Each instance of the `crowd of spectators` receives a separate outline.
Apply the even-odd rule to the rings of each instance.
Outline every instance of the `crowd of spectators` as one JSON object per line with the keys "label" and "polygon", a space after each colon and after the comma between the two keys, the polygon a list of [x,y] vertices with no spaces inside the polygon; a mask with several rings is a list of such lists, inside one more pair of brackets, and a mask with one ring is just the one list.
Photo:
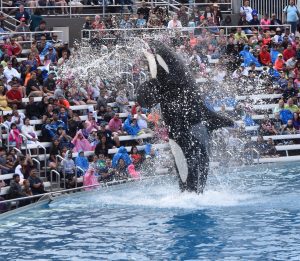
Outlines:
{"label": "crowd of spectators", "polygon": [[[20,4],[20,14],[15,14],[21,22],[13,36],[5,39],[1,45],[0,54],[0,111],[13,111],[1,116],[1,120],[8,130],[7,134],[10,146],[20,148],[24,142],[21,135],[24,135],[26,144],[37,144],[41,142],[52,142],[47,164],[50,169],[65,170],[68,188],[75,185],[75,175],[85,175],[86,185],[91,185],[100,182],[139,176],[139,171],[145,166],[153,167],[158,152],[145,141],[140,139],[121,144],[120,137],[124,135],[137,135],[154,133],[167,142],[167,131],[157,111],[149,112],[137,104],[130,106],[124,82],[119,77],[112,82],[108,82],[104,79],[97,81],[82,81],[72,78],[64,79],[59,76],[59,67],[72,58],[72,52],[68,45],[57,40],[57,35],[47,31],[46,24],[42,19],[27,15]],[[274,16],[270,22],[265,14],[258,24],[253,24],[257,18],[254,11],[248,12],[249,1],[245,1],[241,14],[242,25],[249,23],[249,28],[238,27],[227,36],[223,27],[203,28],[207,25],[228,25],[228,17],[223,18],[222,14],[217,5],[209,6],[202,15],[196,9],[190,17],[183,6],[169,21],[167,12],[163,8],[149,9],[144,2],[137,12],[139,16],[135,24],[128,14],[119,22],[112,16],[109,24],[96,14],[94,22],[88,16],[84,28],[102,30],[116,26],[122,28],[163,26],[170,28],[178,28],[186,26],[196,27],[183,37],[171,37],[171,46],[190,68],[196,77],[205,77],[208,81],[207,86],[217,89],[226,83],[236,87],[229,90],[238,94],[251,93],[274,93],[283,95],[278,104],[274,109],[274,118],[265,117],[259,124],[259,134],[264,135],[292,134],[299,133],[300,127],[298,101],[300,78],[299,70],[300,48],[300,39],[287,27],[267,27],[272,24],[281,25],[280,21]],[[30,156],[16,155],[14,150],[6,151],[3,145],[0,149],[0,168],[2,173],[16,173],[11,182],[10,198],[44,192],[43,181],[36,176],[36,170]],[[257,148],[262,155],[277,155],[272,139],[265,143],[260,135],[256,143],[248,146]],[[20,60],[22,53],[22,46],[18,41],[26,40],[25,29],[39,32],[30,46],[30,51],[26,59]],[[91,105],[93,109],[88,109],[86,121],[81,119],[80,114],[71,109],[75,105]],[[246,125],[258,124],[251,118],[252,111],[244,108],[242,116]],[[41,137],[35,128],[30,124],[32,120],[41,120]],[[148,70],[140,64],[134,64],[132,73],[142,71]],[[220,60],[212,69],[209,63],[209,58]],[[215,108],[215,102],[223,104],[221,99],[208,101]],[[90,157],[83,156],[86,151],[95,151]],[[129,114],[124,122],[119,118],[124,113]],[[108,150],[114,148],[118,150],[114,157]],[[144,144],[145,150],[139,151],[136,146]],[[65,159],[61,162],[57,162],[57,154]],[[122,144],[131,146],[130,154]],[[238,108],[239,104],[232,100],[229,102]],[[29,97],[29,103],[22,102],[24,97]],[[75,152],[79,155],[74,160],[71,152]],[[42,101],[36,102],[34,97],[42,97]],[[25,108],[25,114],[17,110]],[[226,89],[218,89],[227,94]],[[206,97],[212,96],[212,91]],[[112,101],[115,105],[109,106]]]}

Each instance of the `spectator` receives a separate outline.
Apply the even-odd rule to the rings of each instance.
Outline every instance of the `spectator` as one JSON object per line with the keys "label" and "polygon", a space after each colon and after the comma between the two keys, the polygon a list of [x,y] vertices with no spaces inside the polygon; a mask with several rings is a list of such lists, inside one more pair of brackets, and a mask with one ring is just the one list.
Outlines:
{"label": "spectator", "polygon": [[95,169],[91,167],[86,171],[86,173],[84,175],[84,181],[83,185],[86,186],[91,186],[91,188],[87,188],[84,190],[89,190],[98,186],[99,184],[98,180],[97,182],[97,177],[95,175]]}
{"label": "spectator", "polygon": [[49,167],[52,169],[56,169],[57,167],[57,161],[56,156],[59,155],[60,155],[59,144],[59,140],[54,138],[52,142],[52,145],[50,149],[49,156],[50,154],[49,159]]}
{"label": "spectator", "polygon": [[273,142],[272,138],[269,138],[267,142],[265,154],[266,156],[277,157],[277,152],[274,141]]}
{"label": "spectator", "polygon": [[80,173],[77,173],[78,176],[78,174],[82,175],[87,171],[89,167],[89,163],[87,157],[84,156],[84,151],[80,151],[79,150],[78,155],[75,160],[75,165],[81,168],[84,172],[82,173],[80,169]]}
{"label": "spectator", "polygon": [[137,119],[135,118],[133,118],[133,120],[131,115],[128,115],[128,116],[124,123],[124,130],[130,135],[138,135],[140,131],[140,129],[137,123]]}
{"label": "spectator", "polygon": [[291,98],[290,97],[287,101],[287,103],[284,107],[284,109],[290,110],[292,113],[297,112],[298,112],[299,109],[297,105],[295,105],[293,99]]}
{"label": "spectator", "polygon": [[289,3],[290,4],[286,6],[283,11],[285,15],[285,19],[287,23],[291,25],[291,31],[294,35],[295,34],[297,29],[297,25],[299,20],[300,15],[297,7],[294,0],[290,0]]}
{"label": "spectator", "polygon": [[37,78],[36,72],[31,72],[31,76],[29,81],[27,82],[26,91],[26,95],[29,96],[43,96],[42,86],[40,84]]}
{"label": "spectator", "polygon": [[35,40],[38,41],[40,40],[42,36],[45,36],[46,38],[46,40],[50,40],[51,38],[49,33],[45,33],[46,29],[46,21],[42,20],[39,25],[39,26],[35,28],[35,32],[39,32],[35,34]]}
{"label": "spectator", "polygon": [[244,4],[245,5],[241,6],[240,11],[241,14],[246,14],[246,19],[249,23],[253,18],[252,14],[253,10],[250,6],[250,2],[249,0],[245,0],[244,3]]}
{"label": "spectator", "polygon": [[261,26],[261,28],[265,31],[270,30],[270,28],[271,22],[267,13],[266,13],[263,18],[262,18],[260,22]]}
{"label": "spectator", "polygon": [[11,90],[10,90],[6,93],[7,101],[9,106],[12,107],[15,105],[19,108],[23,107],[22,100],[22,95],[19,89],[20,84],[17,82],[13,82],[11,86]]}
{"label": "spectator", "polygon": [[31,16],[30,19],[31,19],[30,26],[30,31],[35,31],[35,30],[40,24],[43,19],[43,17],[41,15],[40,9],[36,8],[34,12]]}
{"label": "spectator", "polygon": [[141,14],[146,21],[147,22],[148,22],[150,10],[147,6],[147,4],[144,0],[142,1],[141,2],[141,8],[140,6],[137,10],[137,15],[139,15],[139,18]]}
{"label": "spectator", "polygon": [[284,135],[288,135],[295,134],[297,133],[297,131],[294,126],[293,124],[293,120],[291,119],[287,121],[287,124],[283,125],[282,128],[282,133],[280,134]]}
{"label": "spectator", "polygon": [[183,5],[182,4],[178,12],[177,13],[178,18],[181,23],[183,27],[187,27],[188,25],[189,20],[188,13],[186,11],[186,7]]}
{"label": "spectator", "polygon": [[256,30],[256,33],[259,29],[260,21],[259,21],[257,13],[253,13],[253,18],[249,23],[250,27],[251,25],[251,29],[254,33]]}
{"label": "spectator", "polygon": [[137,28],[144,28],[146,27],[146,23],[147,23],[145,19],[144,20],[144,16],[143,14],[139,14],[138,17],[137,21],[136,19],[136,24],[135,24]]}
{"label": "spectator", "polygon": [[277,133],[277,132],[274,126],[272,121],[269,119],[268,115],[265,115],[264,119],[261,123],[259,131],[261,133],[259,134],[265,136],[270,135],[276,135]]}
{"label": "spectator", "polygon": [[72,153],[69,151],[68,151],[65,156],[63,161],[62,162],[63,170],[65,174],[66,183],[66,187],[67,189],[71,188],[75,186],[75,178],[74,180],[75,168],[76,166],[74,161],[72,158]]}
{"label": "spectator", "polygon": [[275,112],[274,115],[274,119],[272,119],[272,123],[277,133],[280,133],[282,128],[283,122],[280,118],[280,114],[279,112]]}
{"label": "spectator", "polygon": [[[89,16],[85,17],[85,22],[83,26],[83,30],[89,30],[93,29],[92,26],[91,20]],[[88,38],[90,37],[90,33],[92,32],[87,31],[83,31],[83,38]]]}
{"label": "spectator", "polygon": [[4,72],[3,73],[5,77],[7,80],[7,82],[9,82],[14,78],[12,77],[17,77],[15,78],[20,79],[21,75],[20,74],[16,69],[12,67],[12,61],[8,61],[7,63],[7,67],[4,68]]}
{"label": "spectator", "polygon": [[37,175],[38,172],[36,168],[32,168],[30,171],[30,175],[28,179],[29,183],[30,183],[30,187],[34,196],[35,195],[46,193],[45,189],[44,191],[44,186],[43,182]]}
{"label": "spectator", "polygon": [[238,26],[243,26],[241,27],[244,33],[247,34],[252,34],[252,31],[250,29],[250,24],[246,19],[246,15],[244,12],[241,16],[241,17],[238,23]]}
{"label": "spectator", "polygon": [[83,135],[81,130],[79,130],[76,134],[72,141],[72,143],[74,146],[73,152],[83,151],[92,151],[93,149],[91,145],[88,141]]}
{"label": "spectator", "polygon": [[121,8],[121,12],[123,15],[124,9],[124,5],[127,5],[127,7],[131,14],[133,13],[132,4],[133,6],[133,1],[131,0],[118,0],[119,4],[120,2]]}
{"label": "spectator", "polygon": [[[8,198],[11,199],[26,197],[27,196],[22,190],[22,188],[20,184],[20,177],[18,174],[14,174],[13,177],[13,178],[10,183],[10,187],[8,193]],[[30,203],[30,201],[26,200],[22,200],[18,202],[20,207],[26,205]]]}
{"label": "spectator", "polygon": [[26,194],[26,196],[33,196],[32,190],[31,190],[29,181],[27,180],[23,180],[23,187],[22,192]]}
{"label": "spectator", "polygon": [[273,68],[278,71],[282,71],[283,67],[283,66],[285,62],[283,58],[283,55],[280,53],[279,52],[277,59],[275,61],[274,66]]}
{"label": "spectator", "polygon": [[291,82],[289,79],[287,87],[283,92],[282,97],[283,97],[285,101],[289,99],[290,98],[292,98],[297,97],[299,90],[295,88],[294,89],[293,79]]}
{"label": "spectator", "polygon": [[286,61],[291,58],[297,55],[296,54],[296,53],[292,46],[292,44],[288,44],[287,47],[288,48],[283,51],[283,57],[285,61]]}
{"label": "spectator", "polygon": [[125,147],[123,147],[123,146],[119,148],[117,153],[113,156],[112,162],[112,166],[115,168],[116,168],[118,164],[120,159],[122,159],[123,160],[126,167],[132,163],[132,162]]}
{"label": "spectator", "polygon": [[24,9],[24,6],[25,5],[21,4],[19,5],[19,9],[15,15],[15,19],[20,21],[22,19],[20,18],[25,18],[26,20],[26,24],[29,21],[30,17],[29,13]]}
{"label": "spectator", "polygon": [[241,27],[237,27],[237,31],[234,35],[234,38],[237,42],[238,41],[241,39],[245,40],[247,43],[248,39],[248,38],[244,32],[243,32]]}
{"label": "spectator", "polygon": [[27,144],[34,143],[38,142],[38,138],[37,134],[34,129],[33,126],[30,125],[30,120],[27,116],[24,121],[25,124],[21,127],[22,134],[27,138]]}
{"label": "spectator", "polygon": [[107,138],[105,135],[101,135],[100,138],[100,142],[96,145],[95,150],[95,155],[99,156],[101,154],[107,157],[109,156],[108,151],[109,149],[113,148],[113,144],[111,138]]}
{"label": "spectator", "polygon": [[30,32],[30,28],[26,23],[26,18],[22,17],[20,20],[20,24],[16,27],[15,32],[21,32],[24,34],[16,34],[17,37],[21,37],[23,41],[25,41],[29,38],[29,34],[24,33],[26,32]]}
{"label": "spectator", "polygon": [[8,100],[5,94],[4,86],[0,81],[0,110],[3,111],[8,111],[12,109],[8,106]]}
{"label": "spectator", "polygon": [[174,14],[173,17],[173,19],[168,22],[168,29],[181,28],[182,26],[181,22],[178,20],[178,18],[177,14]]}
{"label": "spectator", "polygon": [[112,163],[111,159],[106,159],[106,163],[104,168],[101,168],[99,173],[100,175],[100,180],[104,182],[107,182],[112,181],[116,173],[115,169],[112,167]]}
{"label": "spectator", "polygon": [[124,15],[124,16],[119,25],[119,28],[122,29],[130,29],[134,27],[134,25],[132,21],[131,20],[129,15]]}
{"label": "spectator", "polygon": [[2,147],[0,147],[0,166],[1,174],[6,174],[14,172],[14,171],[11,166],[10,166],[6,163],[8,163],[8,158],[6,154],[6,150]]}
{"label": "spectator", "polygon": [[120,92],[119,90],[118,96],[116,98],[116,105],[121,113],[125,113],[129,111],[128,110],[129,102],[125,91],[121,90]]}
{"label": "spectator", "polygon": [[119,118],[119,113],[115,113],[113,117],[109,122],[108,126],[110,131],[112,132],[114,138],[115,140],[115,136],[123,135],[124,133],[122,125],[122,121]]}
{"label": "spectator", "polygon": [[11,124],[11,129],[9,133],[9,142],[10,146],[15,146],[16,148],[20,148],[22,143],[22,137],[20,136],[20,132],[17,128],[17,125],[14,123]]}
{"label": "spectator", "polygon": [[300,123],[299,114],[298,112],[294,112],[293,115],[293,125],[294,127],[297,131],[298,133],[300,129]]}
{"label": "spectator", "polygon": [[102,20],[101,16],[100,15],[96,15],[95,18],[94,22],[92,24],[92,28],[95,30],[104,30],[105,28],[105,24]]}
{"label": "spectator", "polygon": [[[275,13],[273,13],[271,17],[271,22],[270,20],[271,24],[271,25],[275,26],[276,25],[282,25],[282,24],[281,20],[278,19]],[[273,28],[272,26],[271,31],[274,31],[274,27]]]}
{"label": "spectator", "polygon": [[264,47],[263,45],[260,53],[259,56],[260,62],[263,64],[261,65],[266,65],[266,66],[270,64],[271,62],[271,56],[267,49],[267,45],[264,45]]}

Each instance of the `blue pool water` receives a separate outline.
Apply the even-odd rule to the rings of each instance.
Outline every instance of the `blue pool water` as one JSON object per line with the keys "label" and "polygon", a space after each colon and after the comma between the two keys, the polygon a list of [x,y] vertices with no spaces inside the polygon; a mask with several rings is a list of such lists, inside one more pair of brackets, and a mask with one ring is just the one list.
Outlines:
{"label": "blue pool water", "polygon": [[93,192],[79,193],[57,199],[49,205],[30,210],[2,220],[0,229],[1,239],[0,260],[7,260],[300,260],[300,254],[300,202],[299,198],[300,180],[300,164],[278,164],[243,168],[238,170],[232,169],[216,170],[209,178],[208,186],[204,195],[198,195],[178,192],[177,184],[175,178],[156,178],[112,187]]}

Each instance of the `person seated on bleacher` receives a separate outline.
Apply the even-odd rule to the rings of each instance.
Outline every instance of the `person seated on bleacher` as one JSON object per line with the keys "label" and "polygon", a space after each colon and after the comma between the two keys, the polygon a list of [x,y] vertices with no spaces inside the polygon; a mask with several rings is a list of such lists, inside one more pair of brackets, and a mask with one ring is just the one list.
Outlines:
{"label": "person seated on bleacher", "polygon": [[76,152],[81,151],[79,150],[88,151],[92,151],[94,149],[87,139],[86,139],[82,133],[82,130],[79,130],[76,134],[72,141],[71,141],[74,146],[73,151]]}
{"label": "person seated on bleacher", "polygon": [[124,125],[123,127],[127,134],[132,135],[134,136],[139,134],[140,130],[141,130],[137,123],[137,118],[131,118],[133,117],[129,114],[127,118],[124,123]]}
{"label": "person seated on bleacher", "polygon": [[296,53],[291,43],[290,42],[287,46],[287,47],[283,52],[283,57],[285,61],[286,61],[291,58],[297,55],[296,54]]}
{"label": "person seated on bleacher", "polygon": [[35,28],[35,32],[40,32],[35,34],[35,39],[36,41],[40,41],[41,37],[45,36],[47,40],[50,40],[51,38],[49,33],[45,33],[46,30],[47,32],[46,25],[46,21],[42,20],[39,25],[39,26]]}
{"label": "person seated on bleacher", "polygon": [[241,39],[245,40],[247,43],[248,39],[248,38],[244,32],[241,27],[237,27],[237,31],[234,35],[234,39],[237,41],[239,41]]}
{"label": "person seated on bleacher", "polygon": [[[20,24],[16,27],[15,32],[19,32],[21,33],[19,34],[15,34],[14,36],[19,38],[17,39],[20,39],[24,41],[27,41],[29,38],[29,34],[24,33],[24,32],[30,32],[30,28],[26,23],[26,18],[22,17],[20,20]],[[21,34],[22,32],[23,32],[23,34]]]}
{"label": "person seated on bleacher", "polygon": [[16,165],[15,170],[14,172],[20,176],[21,182],[23,179],[27,179],[29,176],[30,170],[33,166],[33,162],[30,155],[28,153],[26,156],[21,155],[18,159],[15,165]]}
{"label": "person seated on bleacher", "polygon": [[275,130],[276,130],[277,133],[280,133],[282,128],[283,122],[280,118],[280,114],[279,112],[275,112],[274,114],[274,118],[271,120]]}
{"label": "person seated on bleacher", "polygon": [[137,120],[137,124],[139,128],[142,133],[152,133],[151,129],[148,128],[148,119],[146,115],[147,114],[142,114],[142,109],[140,106],[138,109],[137,107],[137,113],[133,116],[135,117],[133,118]]}
{"label": "person seated on bleacher", "polygon": [[2,82],[0,80],[0,111],[8,111],[12,109],[8,106],[7,96],[5,94],[4,86]]}
{"label": "person seated on bleacher", "polygon": [[269,52],[268,51],[268,47],[267,45],[263,45],[259,54],[259,58],[261,63],[262,63],[262,65],[268,66],[271,62],[271,56]]}
{"label": "person seated on bleacher", "polygon": [[[20,184],[20,177],[18,174],[14,174],[12,179],[10,183],[10,187],[8,191],[8,199],[13,199],[25,197],[28,196],[22,190],[22,188]],[[21,200],[18,205],[19,207],[26,205],[30,203],[30,201],[26,200]]]}
{"label": "person seated on bleacher", "polygon": [[140,168],[142,164],[144,159],[143,156],[138,150],[137,146],[132,146],[130,153],[131,161],[132,159],[132,164],[134,165],[135,169],[140,169]]}
{"label": "person seated on bleacher", "polygon": [[[92,167],[89,167],[87,171],[85,172],[83,182],[83,186],[94,186],[95,189],[99,183],[97,178],[95,174],[96,174],[96,170]],[[93,187],[89,188],[84,189],[86,190],[91,190]]]}
{"label": "person seated on bleacher", "polygon": [[266,156],[275,157],[279,156],[277,154],[277,152],[274,141],[273,142],[272,138],[269,138],[267,142],[266,148],[264,149],[266,149],[264,155]]}
{"label": "person seated on bleacher", "polygon": [[45,123],[47,119],[52,119],[54,110],[54,108],[53,104],[51,104],[47,103],[46,105],[45,103],[46,108],[44,114],[43,112],[42,119],[43,123]]}
{"label": "person seated on bleacher", "polygon": [[257,139],[253,144],[253,149],[254,147],[258,151],[261,156],[265,155],[266,153],[267,144],[264,139],[263,136],[259,135],[258,137],[257,135]]}
{"label": "person seated on bleacher", "polygon": [[12,167],[6,163],[9,163],[7,159],[6,152],[6,150],[2,147],[0,147],[0,166],[1,174],[5,174],[12,173],[13,171]]}
{"label": "person seated on bleacher", "polygon": [[71,117],[68,121],[68,135],[72,137],[73,137],[77,134],[76,133],[78,130],[83,128],[83,124],[80,118],[77,113],[72,113]]}
{"label": "person seated on bleacher", "polygon": [[50,148],[49,155],[50,155],[49,158],[49,164],[48,164],[51,169],[56,169],[57,167],[57,163],[56,156],[59,155],[60,155],[59,140],[57,139],[53,139],[52,144]]}
{"label": "person seated on bleacher", "polygon": [[98,144],[96,145],[95,150],[95,155],[100,156],[98,155],[102,154],[106,157],[109,157],[108,150],[113,148],[113,144],[111,140],[104,135],[102,135]]}
{"label": "person seated on bleacher", "polygon": [[72,159],[72,155],[71,151],[69,151],[65,154],[64,159],[62,162],[62,172],[65,173],[66,184],[66,188],[70,188],[74,187],[75,183],[74,177],[75,173],[75,165],[76,167],[74,160]]}
{"label": "person seated on bleacher", "polygon": [[115,113],[112,119],[109,121],[108,126],[109,130],[112,132],[113,136],[113,137],[123,135],[125,134],[123,128],[122,120],[119,117],[119,113]]}
{"label": "person seated on bleacher", "polygon": [[47,131],[47,137],[48,135],[51,139],[56,135],[58,127],[62,127],[65,131],[67,128],[64,122],[59,120],[58,116],[58,112],[54,110],[52,116],[52,120],[51,118],[47,118],[50,119],[50,122],[48,121],[45,126],[45,130]]}
{"label": "person seated on bleacher", "polygon": [[27,138],[27,143],[29,144],[33,143],[37,143],[38,141],[38,137],[36,132],[33,127],[33,126],[30,125],[30,118],[28,117],[26,117],[24,121],[25,124],[21,126],[21,131],[23,135]]}
{"label": "person seated on bleacher", "polygon": [[96,131],[100,129],[99,125],[97,123],[94,112],[92,111],[91,110],[88,114],[88,117],[86,121],[85,122],[85,128],[87,131],[89,135],[91,131],[93,130],[91,129],[96,129]]}
{"label": "person seated on bleacher", "polygon": [[100,141],[97,135],[97,129],[93,128],[89,134],[87,140],[88,138],[88,140],[91,145],[91,146],[95,148],[96,146]]}
{"label": "person seated on bleacher", "polygon": [[60,107],[65,107],[63,108],[68,109],[70,108],[70,104],[66,98],[62,95],[59,95],[58,98],[59,99],[55,101],[55,104]]}
{"label": "person seated on bleacher", "polygon": [[32,168],[30,171],[30,174],[28,180],[29,181],[31,190],[33,195],[36,195],[46,193],[43,182],[37,175],[38,174],[38,170],[36,168]]}
{"label": "person seated on bleacher", "polygon": [[12,67],[12,61],[8,61],[7,64],[7,65],[4,69],[3,74],[7,80],[7,82],[10,82],[15,76],[19,81],[21,77],[21,75],[16,69]]}
{"label": "person seated on bleacher", "polygon": [[278,71],[282,71],[283,69],[284,64],[285,62],[283,58],[283,55],[280,53],[279,52],[277,59],[275,61],[273,68]]}
{"label": "person seated on bleacher", "polygon": [[124,113],[128,112],[129,108],[128,109],[129,103],[128,99],[126,95],[126,91],[122,90],[121,89],[118,93],[118,96],[116,98],[116,106],[118,107],[119,111],[119,112]]}
{"label": "person seated on bleacher", "polygon": [[11,146],[15,146],[16,148],[20,148],[22,144],[22,137],[20,136],[20,132],[18,128],[17,127],[16,123],[12,123],[11,126],[11,130],[9,132],[9,145]]}
{"label": "person seated on bleacher", "polygon": [[297,112],[299,111],[299,107],[298,106],[294,104],[294,102],[293,98],[289,98],[287,101],[287,104],[285,104],[284,109],[290,110],[292,113]]}
{"label": "person seated on bleacher", "polygon": [[103,182],[108,182],[113,180],[115,176],[116,172],[116,171],[112,166],[112,160],[108,158],[107,158],[105,162],[105,166],[104,168],[100,168],[99,173],[99,180]]}
{"label": "person seated on bleacher", "polygon": [[107,106],[107,100],[106,91],[105,89],[101,89],[100,92],[100,94],[97,100],[97,103],[96,108],[97,112],[99,111],[101,106],[103,106],[105,109]]}
{"label": "person seated on bleacher", "polygon": [[37,75],[35,71],[31,72],[31,76],[29,81],[27,82],[26,89],[26,95],[29,96],[43,96],[42,86],[40,84],[37,78]]}
{"label": "person seated on bleacher", "polygon": [[278,86],[279,84],[280,89],[277,91],[282,92],[283,92],[283,90],[287,88],[288,82],[287,77],[286,79],[286,75],[283,71],[282,73],[281,71],[280,78],[277,82]]}
{"label": "person seated on bleacher", "polygon": [[89,166],[89,163],[87,157],[84,156],[84,151],[80,151],[79,150],[78,155],[75,160],[75,165],[79,167],[83,170],[83,174],[80,169],[79,171],[78,169],[77,174],[79,176],[84,175],[84,173],[88,170]]}
{"label": "person seated on bleacher", "polygon": [[67,147],[68,151],[69,150],[73,148],[73,144],[71,143],[72,139],[73,138],[69,136],[63,128],[64,127],[59,127],[58,126],[57,131],[56,135],[52,138],[55,140],[58,140],[59,142],[59,148],[62,149],[63,147]]}
{"label": "person seated on bleacher", "polygon": [[24,120],[26,116],[25,115],[23,112],[20,112],[16,109],[14,109],[12,113],[12,122],[17,124],[17,127],[20,131],[21,129],[24,124]]}
{"label": "person seated on bleacher", "polygon": [[41,115],[40,112],[40,108],[36,102],[34,102],[34,98],[35,97],[31,96],[29,97],[29,101],[25,108],[25,113],[27,117],[31,120],[37,120],[39,119]]}
{"label": "person seated on bleacher", "polygon": [[274,126],[272,121],[270,120],[268,115],[267,114],[264,116],[264,120],[261,122],[259,130],[260,135],[265,136],[272,135],[276,135],[277,133],[277,132]]}
{"label": "person seated on bleacher", "polygon": [[299,92],[299,90],[294,87],[294,85],[293,78],[292,78],[288,80],[288,84],[286,89],[283,92],[282,96],[285,101],[291,98],[296,98]]}
{"label": "person seated on bleacher", "polygon": [[296,134],[297,132],[297,131],[294,126],[293,124],[293,120],[291,119],[286,122],[288,123],[282,126],[281,134],[284,135]]}
{"label": "person seated on bleacher", "polygon": [[117,146],[115,147],[120,147],[120,143],[119,136],[117,135],[113,136],[113,134],[111,130],[110,131],[106,123],[102,122],[100,125],[100,130],[98,130],[97,134],[99,138],[100,142],[101,140],[101,136],[105,136],[107,141],[110,145],[112,147]]}
{"label": "person seated on bleacher", "polygon": [[56,88],[56,81],[54,80],[55,74],[55,72],[54,71],[50,71],[47,78],[44,80],[43,85],[43,91],[46,95],[53,96],[54,94],[54,92]]}
{"label": "person seated on bleacher", "polygon": [[[246,19],[246,14],[244,13],[242,13],[240,18],[238,22],[238,26],[243,26],[242,29],[245,34],[252,34],[252,31],[251,31],[249,22]],[[248,26],[250,27],[247,27]]]}
{"label": "person seated on bleacher", "polygon": [[293,125],[294,127],[297,131],[298,133],[300,129],[300,121],[299,114],[298,112],[294,112],[293,115]]}

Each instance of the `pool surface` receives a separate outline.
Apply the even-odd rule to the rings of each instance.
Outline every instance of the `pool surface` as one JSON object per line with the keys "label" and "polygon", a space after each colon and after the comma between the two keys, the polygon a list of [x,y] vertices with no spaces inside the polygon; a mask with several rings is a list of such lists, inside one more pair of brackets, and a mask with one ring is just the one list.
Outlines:
{"label": "pool surface", "polygon": [[159,177],[148,180],[106,188],[102,188],[98,191],[79,193],[64,197],[58,198],[49,205],[45,205],[1,220],[0,232],[1,238],[0,260],[231,260],[300,260],[299,240],[300,236],[300,164],[283,164],[246,167],[238,170],[234,169],[215,170],[209,177],[208,185],[204,195],[179,193],[175,177]]}

